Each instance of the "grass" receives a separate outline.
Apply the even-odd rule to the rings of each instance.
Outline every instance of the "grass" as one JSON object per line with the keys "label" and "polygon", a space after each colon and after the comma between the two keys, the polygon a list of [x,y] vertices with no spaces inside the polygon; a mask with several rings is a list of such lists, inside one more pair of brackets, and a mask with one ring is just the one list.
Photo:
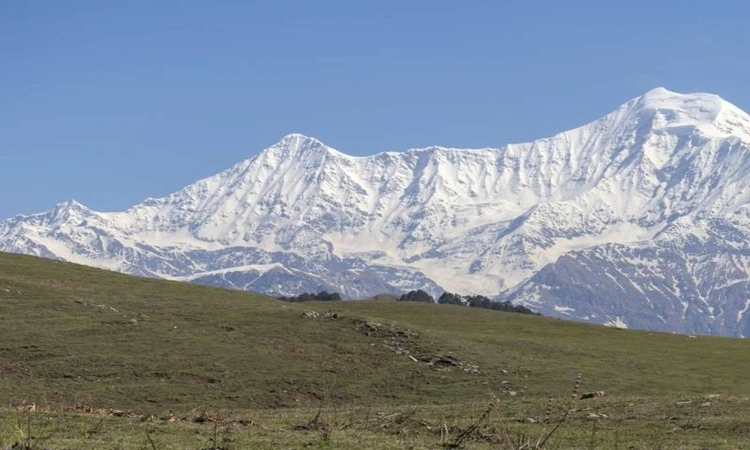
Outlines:
{"label": "grass", "polygon": [[[549,437],[545,448],[713,448],[750,448],[750,382],[746,374],[750,361],[750,345],[744,340],[630,331],[545,318],[447,305],[414,304],[379,300],[358,302],[284,303],[265,296],[181,283],[133,277],[76,265],[17,255],[0,254],[0,403],[0,447],[26,442],[33,448],[215,448],[450,448],[513,448],[538,443],[564,417],[564,423]],[[573,401],[571,391],[581,373],[580,392],[605,391],[605,397]],[[309,310],[321,314],[316,318],[301,318]]]}

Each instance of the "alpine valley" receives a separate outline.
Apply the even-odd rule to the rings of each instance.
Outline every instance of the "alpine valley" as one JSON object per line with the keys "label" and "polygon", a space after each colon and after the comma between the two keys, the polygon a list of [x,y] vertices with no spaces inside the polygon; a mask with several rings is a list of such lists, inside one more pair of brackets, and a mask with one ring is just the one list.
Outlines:
{"label": "alpine valley", "polygon": [[350,299],[421,289],[438,296],[443,290],[461,294],[479,294],[523,304],[545,315],[627,327],[690,333],[750,336],[750,115],[712,94],[678,94],[659,88],[628,102],[597,121],[543,140],[497,148],[465,149],[434,147],[360,157],[348,156],[312,138],[294,134],[225,171],[161,199],[149,199],[122,212],[96,212],[72,200],[43,213],[0,221],[0,250],[49,257],[134,274],[285,295],[328,290]]}

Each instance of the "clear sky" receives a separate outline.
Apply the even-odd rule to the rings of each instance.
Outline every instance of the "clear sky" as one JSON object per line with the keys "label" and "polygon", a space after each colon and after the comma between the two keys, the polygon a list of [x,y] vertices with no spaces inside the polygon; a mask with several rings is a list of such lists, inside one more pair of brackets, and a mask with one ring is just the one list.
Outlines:
{"label": "clear sky", "polygon": [[182,0],[77,1],[0,1],[0,218],[42,211],[71,197],[96,210],[121,210],[148,197],[160,197],[250,157],[292,131],[310,135],[345,153],[360,155],[432,145],[464,147],[493,147],[545,137],[598,118],[626,101],[660,85],[677,92],[713,92],[750,111],[750,1],[651,1],[502,0],[488,1],[396,0],[360,1],[304,0],[204,1]]}

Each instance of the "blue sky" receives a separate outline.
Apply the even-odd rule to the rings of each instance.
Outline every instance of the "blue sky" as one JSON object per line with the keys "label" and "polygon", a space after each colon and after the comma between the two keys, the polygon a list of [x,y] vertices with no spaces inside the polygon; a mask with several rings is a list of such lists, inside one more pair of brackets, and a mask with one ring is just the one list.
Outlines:
{"label": "blue sky", "polygon": [[360,155],[425,146],[492,147],[549,136],[600,117],[627,100],[660,85],[679,92],[713,92],[750,111],[750,7],[743,1],[684,2],[680,1],[441,1],[199,1],[0,1],[0,193],[0,218],[42,211],[71,197],[97,210],[121,210],[148,197],[160,197],[248,158],[292,131],[314,136],[345,153]]}

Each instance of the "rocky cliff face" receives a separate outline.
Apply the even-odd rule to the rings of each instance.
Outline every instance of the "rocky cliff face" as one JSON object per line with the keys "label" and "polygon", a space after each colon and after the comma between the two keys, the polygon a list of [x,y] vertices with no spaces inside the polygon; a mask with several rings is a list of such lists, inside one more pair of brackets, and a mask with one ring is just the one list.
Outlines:
{"label": "rocky cliff face", "polygon": [[141,275],[186,280],[285,295],[322,290],[337,291],[350,298],[417,289],[497,296],[524,303],[546,314],[633,327],[687,332],[744,335],[750,333],[745,314],[750,306],[750,116],[713,94],[677,94],[659,88],[628,102],[597,121],[550,138],[497,148],[467,150],[435,147],[359,157],[345,155],[312,138],[291,134],[256,156],[162,199],[149,199],[123,212],[101,214],[72,201],[41,214],[0,221],[0,249],[68,260]]}

